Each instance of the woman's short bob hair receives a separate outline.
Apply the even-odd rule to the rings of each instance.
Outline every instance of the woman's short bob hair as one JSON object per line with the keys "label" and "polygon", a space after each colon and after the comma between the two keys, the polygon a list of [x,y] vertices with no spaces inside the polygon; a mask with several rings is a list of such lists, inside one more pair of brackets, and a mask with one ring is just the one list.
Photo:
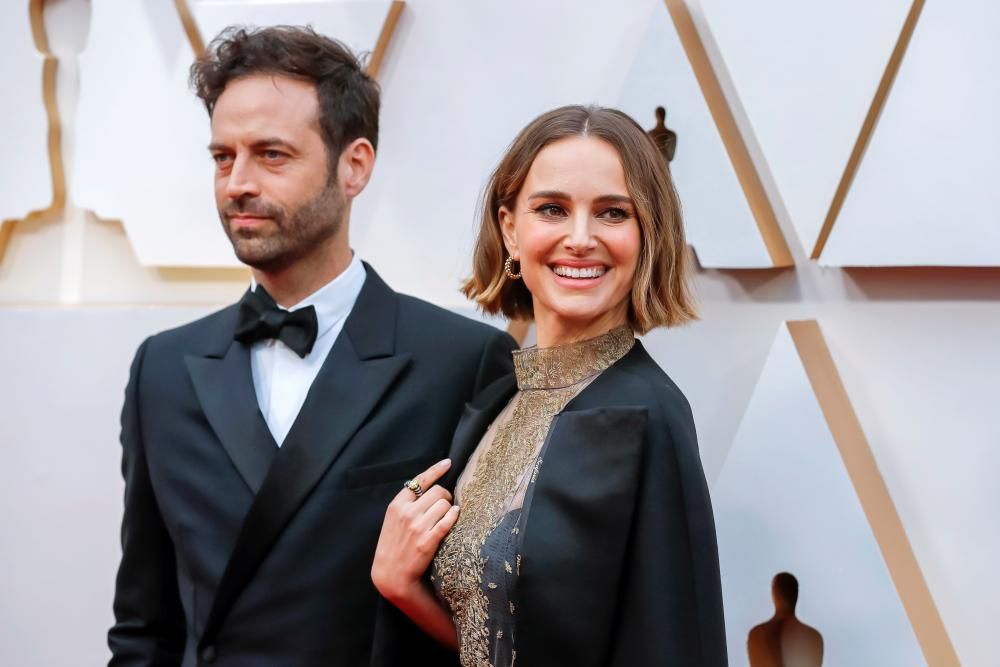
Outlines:
{"label": "woman's short bob hair", "polygon": [[640,253],[632,287],[627,321],[635,332],[643,334],[658,326],[676,326],[698,318],[688,283],[688,257],[679,202],[666,161],[646,132],[630,117],[619,110],[594,106],[571,105],[554,109],[536,118],[520,132],[491,176],[482,198],[481,225],[473,256],[473,274],[463,285],[462,292],[489,314],[501,312],[508,318],[530,320],[533,316],[532,296],[522,281],[507,279],[504,270],[506,255],[499,219],[501,206],[512,210],[531,166],[539,152],[548,145],[568,137],[591,137],[605,141],[617,150],[623,167],[627,189],[636,207],[640,233]]}

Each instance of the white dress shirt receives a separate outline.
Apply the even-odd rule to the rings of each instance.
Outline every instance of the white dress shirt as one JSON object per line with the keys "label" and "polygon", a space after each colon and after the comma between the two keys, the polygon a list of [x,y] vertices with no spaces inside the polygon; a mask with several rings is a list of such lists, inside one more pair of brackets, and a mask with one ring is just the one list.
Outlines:
{"label": "white dress shirt", "polygon": [[[294,310],[312,305],[316,311],[318,326],[316,341],[310,353],[301,358],[280,340],[272,339],[255,342],[251,348],[251,366],[253,382],[260,410],[276,443],[281,446],[299,413],[311,386],[341,331],[345,321],[353,308],[366,278],[366,272],[358,256],[354,254],[348,268],[333,280],[288,310]],[[252,278],[251,289],[256,288],[256,282]]]}

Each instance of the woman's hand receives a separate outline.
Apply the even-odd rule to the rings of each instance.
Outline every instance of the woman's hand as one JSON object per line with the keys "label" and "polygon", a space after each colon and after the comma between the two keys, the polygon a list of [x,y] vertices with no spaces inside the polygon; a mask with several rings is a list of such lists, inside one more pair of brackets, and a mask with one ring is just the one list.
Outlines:
{"label": "woman's hand", "polygon": [[398,606],[405,606],[406,602],[427,595],[422,579],[430,565],[439,545],[458,519],[459,507],[452,504],[452,494],[434,483],[452,466],[450,460],[444,459],[413,478],[424,491],[419,497],[414,491],[404,487],[388,506],[375,554],[371,574],[374,585],[386,599]]}

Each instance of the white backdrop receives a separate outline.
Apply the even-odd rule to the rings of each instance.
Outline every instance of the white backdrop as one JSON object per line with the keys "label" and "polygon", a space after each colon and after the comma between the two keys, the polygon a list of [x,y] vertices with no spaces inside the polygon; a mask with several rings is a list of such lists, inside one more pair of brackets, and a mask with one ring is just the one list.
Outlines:
{"label": "white backdrop", "polygon": [[22,218],[33,211],[47,208],[52,202],[53,194],[47,158],[48,121],[46,115],[43,96],[43,55],[37,51],[33,40],[27,4],[22,2],[15,13],[5,9],[0,22],[0,42],[3,46],[3,62],[0,66],[0,87],[7,92],[2,117],[5,128],[17,128],[16,132],[5,131],[5,159],[0,160],[0,225],[4,220]]}
{"label": "white backdrop", "polygon": [[[747,664],[740,638],[769,615],[767,579],[779,565],[800,575],[804,618],[837,644],[827,664],[915,664],[911,632],[857,512],[800,369],[782,353],[782,320],[818,319],[961,664],[995,666],[993,624],[1000,615],[1000,587],[994,565],[1000,558],[1000,416],[995,408],[995,378],[1000,376],[1000,269],[840,269],[828,264],[999,264],[994,181],[998,138],[989,64],[1000,61],[990,5],[929,1],[820,265],[806,258],[909,5],[905,2],[847,3],[829,7],[775,0],[750,8],[735,0],[688,3],[797,262],[794,269],[741,271],[733,267],[771,265],[664,5],[658,0],[529,3],[409,0],[383,62],[382,138],[375,178],[355,208],[353,244],[395,287],[471,315],[456,289],[468,266],[478,192],[505,145],[530,117],[558,103],[593,102],[620,105],[650,127],[653,107],[662,103],[679,138],[675,170],[693,244],[704,266],[696,280],[703,321],[678,331],[653,331],[644,342],[691,399],[719,517],[732,665]],[[141,337],[192,318],[238,297],[247,275],[233,265],[213,211],[206,155],[207,120],[179,79],[191,53],[173,2],[127,3],[50,0],[46,12],[49,39],[60,58],[57,88],[69,187],[67,208],[52,220],[18,222],[0,266],[0,439],[9,457],[0,471],[0,634],[0,664],[91,665],[105,661],[121,502],[116,423],[128,364]],[[788,525],[756,491],[754,465],[770,460],[803,489],[832,489],[802,502],[804,510],[837,523],[836,532],[813,526],[774,535],[765,557],[743,559],[739,540],[748,523],[731,519],[734,504],[757,525]],[[16,150],[4,147],[0,208],[26,214],[13,195],[51,188],[45,143],[35,138]],[[41,81],[41,59],[23,52],[30,39],[26,2],[0,7],[0,23],[25,29],[0,43],[3,80]],[[359,17],[345,39],[366,49],[386,2],[285,2],[292,23],[310,12]],[[833,558],[843,572],[876,572],[878,581],[851,611],[821,592]],[[39,90],[25,86],[23,104],[0,106],[3,128],[29,128],[19,113],[45,128]],[[795,560],[796,542],[810,535],[857,535],[854,549]],[[269,2],[191,2],[195,17],[243,15]],[[883,609],[860,642],[844,619]],[[912,153],[915,141],[933,143],[938,159],[926,168]],[[820,453],[800,461],[789,453],[806,444]],[[159,57],[146,78],[128,68]],[[149,102],[155,93],[166,100],[156,116]],[[880,636],[891,652],[873,660]],[[860,590],[849,576],[842,592]],[[123,226],[97,219],[123,217]]]}

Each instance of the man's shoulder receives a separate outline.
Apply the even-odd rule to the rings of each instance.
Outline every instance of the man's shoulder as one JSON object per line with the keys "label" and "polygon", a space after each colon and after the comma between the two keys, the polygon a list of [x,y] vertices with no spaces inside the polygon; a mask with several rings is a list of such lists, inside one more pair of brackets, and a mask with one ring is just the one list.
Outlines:
{"label": "man's shoulder", "polygon": [[228,344],[235,328],[238,304],[231,304],[195,320],[157,333],[149,337],[146,344],[147,350],[166,352],[171,351],[183,353],[208,352],[222,342]]}
{"label": "man's shoulder", "polygon": [[489,340],[510,338],[507,333],[497,327],[448,310],[413,296],[397,293],[399,301],[399,330],[401,334],[412,335],[434,341],[438,346],[442,343],[467,343],[481,347]]}

